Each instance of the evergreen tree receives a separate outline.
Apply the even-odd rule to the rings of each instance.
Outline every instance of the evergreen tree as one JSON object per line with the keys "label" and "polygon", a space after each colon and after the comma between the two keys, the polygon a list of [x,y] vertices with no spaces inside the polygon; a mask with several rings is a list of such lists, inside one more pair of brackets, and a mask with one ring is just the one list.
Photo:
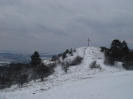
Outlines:
{"label": "evergreen tree", "polygon": [[68,48],[65,52],[66,54],[70,52],[69,51]]}
{"label": "evergreen tree", "polygon": [[111,48],[110,49],[112,53],[112,56],[113,60],[118,61],[122,58],[123,54],[122,56],[122,46],[121,41],[120,41],[117,39],[116,39],[112,41]]}
{"label": "evergreen tree", "polygon": [[73,49],[71,48],[69,52],[70,55],[73,56]]}
{"label": "evergreen tree", "polygon": [[126,57],[125,59],[126,56],[129,61],[129,59],[128,58],[132,56],[127,55],[130,53],[129,50],[128,46],[126,42],[127,41],[124,41],[122,42],[117,39],[116,39],[112,41],[110,49],[106,50],[105,50],[104,54],[105,52],[105,58],[104,62],[105,64],[114,65],[115,60],[116,61],[120,61],[123,62],[123,60],[125,65],[127,61],[125,62]]}
{"label": "evergreen tree", "polygon": [[121,45],[121,41],[118,40],[118,39],[114,39],[116,40],[113,40],[111,44],[111,48],[109,49],[114,50],[121,49],[122,48]]}
{"label": "evergreen tree", "polygon": [[124,52],[128,52],[129,50],[128,46],[126,42],[127,41],[124,41],[121,43],[122,49]]}
{"label": "evergreen tree", "polygon": [[40,64],[41,64],[41,59],[39,54],[36,50],[33,55],[31,57],[31,64],[32,66],[36,66]]}
{"label": "evergreen tree", "polygon": [[64,52],[62,56],[63,61],[66,57],[66,52]]}

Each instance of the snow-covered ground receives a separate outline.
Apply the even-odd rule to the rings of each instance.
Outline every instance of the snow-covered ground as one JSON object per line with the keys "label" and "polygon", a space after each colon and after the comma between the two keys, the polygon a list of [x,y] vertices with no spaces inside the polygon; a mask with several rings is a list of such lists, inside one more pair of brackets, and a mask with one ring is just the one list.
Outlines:
{"label": "snow-covered ground", "polygon": [[[24,87],[20,88],[16,86],[15,85],[8,89],[1,90],[0,93],[0,99],[133,99],[133,71],[127,71],[123,69],[121,63],[119,63],[114,67],[106,66],[103,64],[104,54],[100,52],[100,48],[92,47],[84,47],[80,48],[77,48],[76,51],[73,56],[69,56],[64,60],[66,61],[70,60],[77,56],[78,55],[84,58],[82,63],[81,64],[76,66],[70,67],[67,74],[62,70],[61,66],[57,66],[55,69],[55,73],[47,78],[46,78],[44,82],[40,82],[40,79],[36,82],[33,81],[25,85]],[[91,69],[89,68],[89,64],[96,59],[98,65],[99,63],[102,69]]]}

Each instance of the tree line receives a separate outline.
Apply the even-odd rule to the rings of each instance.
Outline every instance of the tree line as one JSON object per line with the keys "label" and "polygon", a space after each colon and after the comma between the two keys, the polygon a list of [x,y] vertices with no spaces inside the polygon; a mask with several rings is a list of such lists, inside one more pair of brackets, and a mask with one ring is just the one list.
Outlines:
{"label": "tree line", "polygon": [[16,84],[21,87],[23,86],[23,84],[27,83],[33,80],[36,81],[36,79],[41,79],[42,82],[44,79],[44,77],[46,77],[54,72],[55,63],[54,65],[54,63],[45,65],[42,61],[38,52],[36,50],[31,57],[31,62],[29,63],[14,63],[8,64],[4,66],[0,66],[0,89],[6,88],[12,86],[10,85]]}
{"label": "tree line", "polygon": [[126,41],[122,41],[122,43],[120,40],[116,39],[112,41],[111,44],[110,48],[102,47],[101,46],[101,51],[104,52],[105,59],[104,60],[104,64],[105,64],[109,65],[114,66],[116,62],[122,62],[123,67],[128,70],[133,70],[133,50],[129,49],[128,44],[127,45]]}

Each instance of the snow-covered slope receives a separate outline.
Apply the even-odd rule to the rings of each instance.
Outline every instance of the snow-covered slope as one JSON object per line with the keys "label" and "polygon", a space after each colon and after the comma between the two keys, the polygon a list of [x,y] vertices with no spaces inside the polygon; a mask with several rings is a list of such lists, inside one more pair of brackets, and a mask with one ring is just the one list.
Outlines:
{"label": "snow-covered slope", "polygon": [[[40,79],[36,82],[33,81],[27,84],[22,88],[20,88],[16,86],[12,86],[11,88],[0,91],[0,99],[133,99],[133,72],[131,71],[127,71],[123,69],[121,63],[118,63],[115,67],[105,66],[103,63],[104,56],[102,52],[100,52],[100,48],[94,47],[80,47],[82,48],[77,48],[73,55],[73,56],[68,55],[66,59],[63,61],[68,61],[73,59],[77,56],[79,56],[83,57],[83,59],[82,63],[76,66],[71,66],[69,69],[67,74],[63,71],[60,65],[55,68],[55,73],[47,78],[46,78],[44,82],[40,82]],[[102,69],[90,69],[89,66],[92,61],[96,60],[98,65],[99,63]]]}
{"label": "snow-covered slope", "polygon": [[[77,52],[74,52],[73,56],[67,55],[67,59],[66,57],[63,61],[69,61],[73,60],[76,56],[80,56],[84,58],[83,59],[82,63],[76,66],[73,66],[69,68],[68,73],[68,74],[71,73],[73,75],[77,74],[78,76],[81,75],[85,75],[89,73],[90,74],[94,74],[98,72],[113,72],[120,71],[124,70],[121,63],[117,63],[116,66],[112,67],[108,66],[105,66],[103,63],[104,58],[104,54],[100,51],[101,49],[97,47],[79,47],[81,48],[77,48],[76,51]],[[93,70],[89,68],[89,66],[93,61],[97,61],[97,64],[101,64],[100,65],[102,69],[101,70],[97,69],[93,69]],[[63,70],[62,72],[61,67],[57,67],[56,70],[55,74],[59,76],[58,74],[60,74],[59,72],[63,73]]]}

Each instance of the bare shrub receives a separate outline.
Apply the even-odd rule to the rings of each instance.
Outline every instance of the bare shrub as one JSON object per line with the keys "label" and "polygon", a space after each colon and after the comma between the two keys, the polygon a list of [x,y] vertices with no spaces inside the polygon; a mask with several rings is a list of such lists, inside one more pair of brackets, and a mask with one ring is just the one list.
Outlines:
{"label": "bare shrub", "polygon": [[101,70],[102,69],[99,63],[98,65],[96,60],[95,60],[89,65],[90,69],[94,69],[97,68]]}
{"label": "bare shrub", "polygon": [[78,56],[71,61],[70,60],[65,62],[61,62],[62,69],[65,71],[66,74],[70,66],[74,66],[80,64],[82,62],[83,58],[79,56]]}
{"label": "bare shrub", "polygon": [[67,63],[61,63],[62,67],[62,68],[65,72],[66,74],[68,70],[70,65],[69,62],[65,62]]}
{"label": "bare shrub", "polygon": [[83,59],[81,56],[77,56],[71,63],[70,65],[77,65],[81,63]]}

